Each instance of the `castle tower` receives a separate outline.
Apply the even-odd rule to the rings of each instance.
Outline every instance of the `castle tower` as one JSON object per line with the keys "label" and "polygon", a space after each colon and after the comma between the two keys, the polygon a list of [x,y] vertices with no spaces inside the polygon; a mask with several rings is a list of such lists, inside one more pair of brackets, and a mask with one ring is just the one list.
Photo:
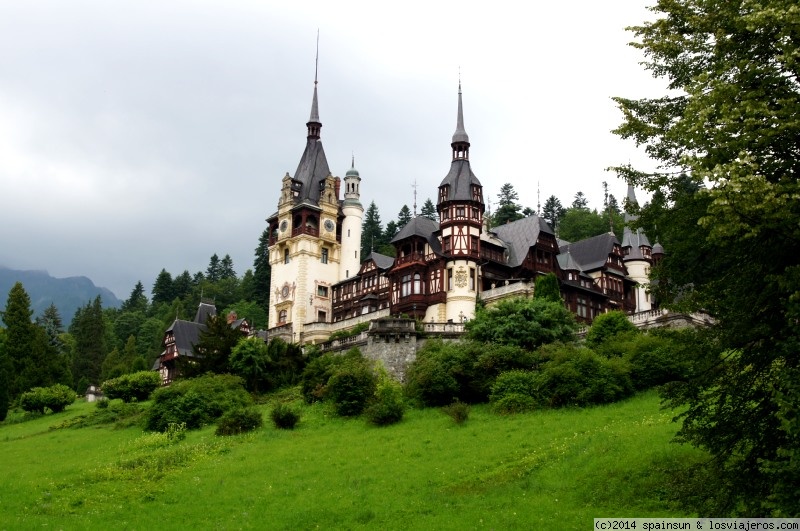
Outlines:
{"label": "castle tower", "polygon": [[623,234],[623,240],[621,245],[624,256],[623,260],[630,278],[637,282],[635,292],[636,312],[649,311],[652,307],[652,302],[649,290],[649,275],[653,260],[652,254],[653,248],[642,228],[631,229],[629,223],[637,220],[638,216],[629,213],[630,208],[638,205],[633,186],[628,184],[627,197],[627,206],[625,216],[625,226]]}
{"label": "castle tower", "polygon": [[354,165],[354,157],[352,158],[351,168],[347,171],[344,181],[345,188],[342,209],[343,218],[341,224],[341,259],[339,276],[341,280],[354,276],[358,273],[361,262],[360,252],[363,214],[364,210],[360,200],[360,176]]}
{"label": "castle tower", "polygon": [[271,281],[269,327],[286,326],[285,334],[291,334],[291,341],[307,341],[314,338],[303,337],[304,324],[318,322],[329,322],[331,318],[331,286],[339,281],[339,272],[342,259],[341,228],[342,214],[339,207],[340,179],[331,175],[320,138],[321,126],[318,109],[317,81],[315,77],[310,117],[307,123],[307,142],[294,176],[290,177],[288,173],[283,178],[277,213],[269,217]]}
{"label": "castle tower", "polygon": [[464,126],[461,85],[459,81],[457,121],[456,130],[452,138],[452,159],[450,171],[439,186],[437,209],[440,221],[440,233],[442,252],[446,261],[445,285],[447,292],[444,318],[456,322],[473,318],[479,282],[480,237],[485,209],[482,194],[482,185],[471,169],[469,159],[470,142]]}

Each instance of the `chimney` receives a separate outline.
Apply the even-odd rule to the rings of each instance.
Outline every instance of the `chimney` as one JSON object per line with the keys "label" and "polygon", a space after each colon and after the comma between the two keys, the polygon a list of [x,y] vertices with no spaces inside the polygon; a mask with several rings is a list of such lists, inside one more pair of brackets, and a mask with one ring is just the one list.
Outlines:
{"label": "chimney", "polygon": [[335,177],[334,184],[335,192],[335,196],[337,200],[340,198],[340,190],[341,180],[339,177]]}

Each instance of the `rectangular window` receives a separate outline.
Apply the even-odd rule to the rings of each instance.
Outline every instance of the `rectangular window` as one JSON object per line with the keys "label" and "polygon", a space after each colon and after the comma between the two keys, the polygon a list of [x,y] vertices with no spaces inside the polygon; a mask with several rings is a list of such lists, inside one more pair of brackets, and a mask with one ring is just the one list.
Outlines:
{"label": "rectangular window", "polygon": [[327,248],[322,248],[321,253],[321,261],[324,265],[328,263],[328,256],[329,252]]}
{"label": "rectangular window", "polygon": [[470,282],[469,289],[473,291],[475,290],[476,271],[474,268],[470,268]]}
{"label": "rectangular window", "polygon": [[463,207],[457,207],[456,210],[456,216],[459,218],[464,218],[465,216],[465,208]]}
{"label": "rectangular window", "polygon": [[328,298],[329,288],[325,286],[318,286],[317,289],[317,296]]}
{"label": "rectangular window", "polygon": [[447,287],[448,291],[453,289],[453,271],[451,267],[450,269],[446,270],[448,271]]}
{"label": "rectangular window", "polygon": [[286,264],[290,263],[289,251],[290,250],[286,249],[284,251],[284,263]]}
{"label": "rectangular window", "polygon": [[326,312],[322,311],[319,311],[317,317],[317,321],[320,322],[326,322],[327,318]]}
{"label": "rectangular window", "polygon": [[447,236],[443,238],[443,251],[446,252],[450,252],[451,250],[451,236]]}

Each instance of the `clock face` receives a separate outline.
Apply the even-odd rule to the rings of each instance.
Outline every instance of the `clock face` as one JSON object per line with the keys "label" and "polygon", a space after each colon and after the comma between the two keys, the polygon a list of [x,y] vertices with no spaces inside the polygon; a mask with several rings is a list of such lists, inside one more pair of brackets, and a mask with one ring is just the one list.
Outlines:
{"label": "clock face", "polygon": [[329,232],[333,231],[335,227],[334,223],[330,220],[326,220],[324,223],[324,225],[325,229]]}
{"label": "clock face", "polygon": [[288,224],[286,220],[284,220],[280,225],[280,229],[283,233],[284,232],[287,230]]}

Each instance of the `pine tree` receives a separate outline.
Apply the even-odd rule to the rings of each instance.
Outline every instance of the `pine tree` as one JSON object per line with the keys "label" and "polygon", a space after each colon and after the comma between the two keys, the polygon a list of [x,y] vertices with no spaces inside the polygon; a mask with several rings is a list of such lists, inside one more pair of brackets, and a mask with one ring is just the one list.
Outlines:
{"label": "pine tree", "polygon": [[265,311],[269,311],[269,301],[271,281],[271,267],[269,261],[269,229],[264,229],[259,239],[258,245],[255,250],[254,271],[254,294],[253,299]]}
{"label": "pine tree", "polygon": [[5,310],[3,314],[3,321],[6,325],[5,338],[5,352],[10,372],[9,394],[12,399],[17,397],[20,393],[29,389],[32,385],[25,381],[23,376],[31,373],[29,367],[32,363],[30,355],[33,349],[34,331],[34,325],[31,321],[32,312],[30,299],[22,284],[17,281],[9,292]]}
{"label": "pine tree", "polygon": [[541,216],[550,227],[555,230],[558,224],[565,214],[566,210],[558,199],[552,194],[546,201],[542,211]]}
{"label": "pine tree", "polygon": [[222,277],[222,271],[219,257],[215,252],[211,257],[205,275],[205,279],[213,283],[219,281]]}
{"label": "pine tree", "polygon": [[[75,358],[73,362],[73,376],[76,381],[86,380],[91,384],[100,384],[102,364],[108,352],[106,328],[106,323],[103,315],[101,299],[98,295],[93,301],[77,310],[70,327],[70,332],[75,340]],[[80,393],[84,389],[78,389]]]}
{"label": "pine tree", "polygon": [[501,188],[498,198],[498,207],[493,216],[493,223],[497,226],[523,218],[521,212],[522,206],[516,203],[519,198],[518,194],[510,183],[506,183]]}
{"label": "pine tree", "polygon": [[572,208],[581,209],[588,209],[588,200],[585,195],[582,191],[578,191],[575,195],[573,202],[571,206]]}
{"label": "pine tree", "polygon": [[407,205],[403,205],[401,209],[398,214],[397,227],[398,232],[401,229],[412,220],[412,213]]}
{"label": "pine tree", "polygon": [[362,226],[361,256],[365,258],[371,253],[373,249],[378,249],[382,245],[384,236],[379,211],[374,201],[372,201],[367,209]]}
{"label": "pine tree", "polygon": [[232,259],[228,253],[223,258],[220,263],[220,279],[222,280],[226,279],[237,278],[236,272],[233,267],[233,263]]}
{"label": "pine tree", "polygon": [[430,219],[434,221],[438,221],[438,215],[436,207],[430,198],[428,198],[423,205],[421,211],[421,216]]}
{"label": "pine tree", "polygon": [[141,281],[138,281],[132,291],[128,299],[122,303],[121,311],[140,311],[144,313],[148,310],[148,299],[144,293],[144,289]]}
{"label": "pine tree", "polygon": [[190,294],[193,287],[193,280],[191,275],[188,270],[184,270],[181,274],[176,277],[173,282],[173,299],[176,298],[182,299],[186,297]]}
{"label": "pine tree", "polygon": [[154,306],[161,303],[170,303],[176,297],[175,286],[171,274],[162,268],[156,279],[152,289],[152,302]]}

